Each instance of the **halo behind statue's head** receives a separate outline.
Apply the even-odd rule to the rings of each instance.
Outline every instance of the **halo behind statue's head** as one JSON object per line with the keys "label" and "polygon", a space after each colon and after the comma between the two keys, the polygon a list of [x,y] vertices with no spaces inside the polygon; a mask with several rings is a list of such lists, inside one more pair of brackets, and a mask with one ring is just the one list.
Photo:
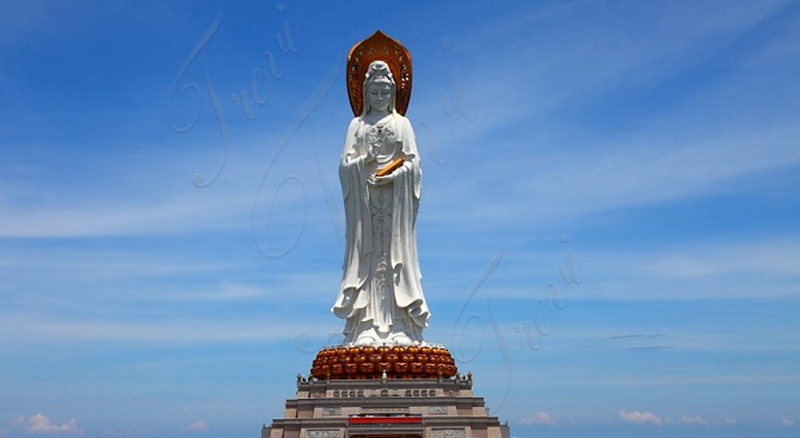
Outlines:
{"label": "halo behind statue's head", "polygon": [[355,116],[361,116],[364,110],[364,85],[369,67],[374,61],[382,61],[387,64],[395,83],[395,111],[403,116],[406,112],[410,98],[412,81],[412,68],[410,55],[407,49],[398,42],[377,30],[373,35],[363,41],[358,43],[350,50],[347,60],[347,74],[346,78],[348,95],[353,112]]}

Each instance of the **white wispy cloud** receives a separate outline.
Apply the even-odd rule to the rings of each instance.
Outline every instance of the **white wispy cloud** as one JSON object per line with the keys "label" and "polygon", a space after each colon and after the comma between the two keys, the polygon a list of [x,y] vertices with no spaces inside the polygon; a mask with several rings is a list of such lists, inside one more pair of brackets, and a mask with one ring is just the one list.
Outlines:
{"label": "white wispy cloud", "polygon": [[[800,135],[794,128],[767,129],[763,132],[735,133],[728,135],[716,133],[700,136],[665,135],[655,132],[646,134],[655,138],[632,136],[619,142],[612,148],[588,141],[584,149],[538,156],[534,162],[508,162],[501,164],[481,163],[483,179],[497,181],[465,189],[460,181],[444,181],[435,203],[443,203],[449,210],[437,209],[432,213],[437,220],[453,221],[446,214],[456,208],[469,213],[470,220],[480,219],[479,224],[489,220],[506,224],[534,220],[538,223],[546,223],[614,209],[649,206],[664,202],[751,190],[734,184],[737,179],[774,169],[796,166],[800,161],[800,151],[795,147]],[[489,192],[496,193],[498,184],[506,196],[492,197]]]}
{"label": "white wispy cloud", "polygon": [[534,414],[530,416],[524,417],[519,420],[521,424],[546,425],[554,425],[558,423],[551,415],[546,412],[541,411]]}
{"label": "white wispy cloud", "polygon": [[45,415],[39,413],[28,418],[20,417],[12,423],[12,427],[20,430],[25,433],[38,434],[65,435],[84,435],[85,430],[79,427],[76,419],[73,418],[60,425],[54,423]]}
{"label": "white wispy cloud", "polygon": [[151,435],[155,432],[151,429],[138,429],[134,430],[120,430],[122,431],[114,430],[104,430],[102,433],[103,436],[114,437],[138,437]]}
{"label": "white wispy cloud", "polygon": [[25,314],[6,315],[0,324],[0,334],[9,341],[5,346],[22,345],[79,342],[108,342],[162,344],[197,344],[221,342],[272,342],[282,340],[293,340],[309,331],[308,323],[298,319],[296,314],[294,318],[284,317],[237,319],[190,319],[150,321],[138,319],[134,320],[116,321],[80,319],[76,320]]}
{"label": "white wispy cloud", "polygon": [[639,411],[629,411],[621,410],[618,415],[626,422],[636,424],[641,424],[662,425],[664,422],[660,417],[656,415],[646,411],[643,412]]}
{"label": "white wispy cloud", "polygon": [[[670,249],[645,257],[639,257],[639,263],[631,259],[632,266],[635,272],[651,274],[663,278],[698,278],[710,276],[743,275],[753,274],[769,278],[800,276],[800,251],[795,236],[786,236],[778,240],[753,242],[741,241],[733,243],[704,243],[679,249]],[[764,291],[758,291],[763,296]]]}
{"label": "white wispy cloud", "polygon": [[34,268],[60,279],[94,279],[159,277],[168,276],[188,275],[206,272],[215,272],[247,266],[237,262],[233,263],[219,260],[200,261],[186,257],[182,260],[177,256],[160,252],[125,250],[118,247],[87,250],[72,247],[69,252],[46,248],[16,248],[12,251],[0,251],[0,268],[19,270]]}
{"label": "white wispy cloud", "polygon": [[[253,160],[252,155],[276,144],[276,133],[249,136],[247,148],[229,154],[219,178],[206,188],[197,188],[192,183],[193,174],[203,167],[193,162],[214,163],[208,167],[221,166],[222,146],[202,142],[190,153],[177,153],[181,138],[172,132],[161,133],[163,146],[168,152],[151,152],[150,148],[139,145],[141,153],[125,153],[103,157],[57,157],[38,163],[39,155],[33,153],[20,157],[6,165],[0,180],[0,237],[74,237],[183,234],[189,232],[249,229],[253,213],[258,226],[270,221],[281,224],[295,222],[303,218],[306,208],[327,210],[321,183],[325,170],[335,174],[337,159],[331,159],[321,171],[308,157],[310,146],[290,148],[267,170],[267,159]],[[338,197],[338,181],[333,179],[333,195]],[[84,184],[86,180],[102,181],[100,185]],[[305,215],[307,221],[314,222],[318,215]],[[152,165],[156,157],[161,160],[157,166]],[[62,149],[71,149],[71,145],[63,144]],[[106,158],[102,165],[98,164],[99,158]],[[281,185],[290,178],[289,184]]]}
{"label": "white wispy cloud", "polygon": [[260,284],[238,284],[225,282],[208,291],[179,291],[167,292],[161,291],[157,294],[153,294],[150,298],[155,300],[176,301],[190,301],[194,302],[201,301],[232,301],[253,300],[266,295],[268,288]]}
{"label": "white wispy cloud", "polygon": [[694,425],[709,426],[713,424],[711,422],[699,416],[691,416],[683,415],[675,421],[680,424]]}
{"label": "white wispy cloud", "polygon": [[181,301],[198,303],[204,301],[232,302],[239,301],[253,301],[257,300],[263,303],[278,302],[286,304],[296,304],[312,302],[320,305],[325,310],[323,303],[330,301],[332,306],[339,283],[339,272],[332,271],[328,272],[278,273],[269,276],[268,280],[263,283],[236,283],[224,281],[208,287],[197,288],[190,290],[186,288],[172,289],[161,289],[157,291],[134,291],[128,295],[155,301]]}
{"label": "white wispy cloud", "polygon": [[247,226],[247,221],[235,221],[236,215],[245,216],[249,201],[227,195],[203,200],[199,193],[169,197],[154,195],[150,200],[141,200],[128,197],[124,200],[100,199],[89,201],[77,201],[69,205],[43,204],[21,208],[5,205],[0,216],[0,237],[74,237],[179,233],[198,228],[228,229]]}
{"label": "white wispy cloud", "polygon": [[204,420],[197,420],[185,426],[182,430],[188,432],[205,432],[209,431],[210,426],[208,421]]}
{"label": "white wispy cloud", "polygon": [[720,420],[710,420],[698,415],[682,415],[676,419],[670,418],[663,418],[657,415],[647,411],[628,411],[622,410],[618,412],[620,416],[626,423],[645,425],[643,424],[659,426],[663,425],[692,426],[702,426],[707,427],[724,425],[729,426],[736,424],[736,420],[732,418],[727,418]]}
{"label": "white wispy cloud", "polygon": [[[493,301],[528,299],[552,299],[552,292],[547,285],[552,282],[565,300],[598,299],[690,299],[705,298],[784,297],[798,294],[791,281],[800,275],[800,239],[793,232],[762,239],[755,236],[742,236],[737,239],[705,235],[695,240],[664,240],[654,235],[652,242],[639,240],[633,243],[618,243],[608,242],[586,248],[587,242],[573,241],[570,248],[565,247],[560,251],[570,250],[576,277],[580,284],[565,284],[558,270],[567,268],[566,257],[546,248],[541,249],[534,247],[512,253],[506,250],[499,265],[491,274],[488,287]],[[476,280],[492,259],[493,252],[484,249],[483,266],[474,262],[479,256],[473,256],[474,269],[461,269],[460,276],[447,276],[448,281],[462,280],[461,284],[437,284],[439,296],[451,299],[464,299]],[[451,259],[440,246],[436,258],[446,262]],[[619,276],[624,276],[626,281],[620,283]]]}
{"label": "white wispy cloud", "polygon": [[781,424],[786,427],[791,427],[795,425],[796,421],[796,420],[791,419],[784,417],[782,417],[781,420]]}

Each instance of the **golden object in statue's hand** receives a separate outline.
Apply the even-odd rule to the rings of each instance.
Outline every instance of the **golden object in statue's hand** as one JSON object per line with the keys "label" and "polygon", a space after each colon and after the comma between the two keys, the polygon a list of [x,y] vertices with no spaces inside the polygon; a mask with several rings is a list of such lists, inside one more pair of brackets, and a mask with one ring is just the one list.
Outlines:
{"label": "golden object in statue's hand", "polygon": [[404,159],[401,157],[395,160],[387,166],[377,171],[375,174],[376,177],[381,177],[386,176],[390,174],[395,170],[403,165]]}

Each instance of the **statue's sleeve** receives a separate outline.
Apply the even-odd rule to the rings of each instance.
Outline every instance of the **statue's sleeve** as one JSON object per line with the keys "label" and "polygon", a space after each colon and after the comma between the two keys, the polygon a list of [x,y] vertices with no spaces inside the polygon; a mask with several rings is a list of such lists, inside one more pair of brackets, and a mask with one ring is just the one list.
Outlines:
{"label": "statue's sleeve", "polygon": [[394,272],[394,288],[396,305],[405,309],[418,327],[427,327],[430,314],[422,291],[421,280],[422,276],[420,271],[416,243],[416,229],[415,225],[421,191],[421,177],[420,162],[413,130],[409,121],[402,117],[399,124],[402,128],[401,140],[405,162],[394,178],[392,213],[393,227],[391,253],[392,251],[392,265]]}
{"label": "statue's sleeve", "polygon": [[345,237],[346,243],[343,270],[342,290],[359,289],[365,278],[364,270],[367,266],[361,260],[362,255],[372,251],[372,235],[363,231],[371,229],[371,218],[368,212],[368,192],[366,187],[367,173],[364,163],[364,157],[359,154],[358,135],[359,122],[355,118],[349,127],[339,169],[339,174],[343,197],[345,213]]}
{"label": "statue's sleeve", "polygon": [[402,136],[403,152],[407,161],[411,161],[410,168],[405,170],[411,170],[413,181],[414,196],[418,201],[421,197],[422,181],[422,175],[419,156],[416,143],[416,137],[410,122],[407,118],[403,117],[402,122],[403,129]]}
{"label": "statue's sleeve", "polygon": [[358,119],[353,119],[349,125],[345,140],[344,148],[341,159],[339,172],[341,181],[343,198],[346,203],[351,191],[351,185],[344,182],[346,177],[344,174],[358,157],[357,134],[359,127]]}

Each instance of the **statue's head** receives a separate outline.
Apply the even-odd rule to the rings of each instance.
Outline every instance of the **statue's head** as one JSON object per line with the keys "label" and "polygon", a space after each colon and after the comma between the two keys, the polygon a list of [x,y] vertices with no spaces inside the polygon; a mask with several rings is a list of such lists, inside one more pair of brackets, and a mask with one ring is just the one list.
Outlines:
{"label": "statue's head", "polygon": [[395,112],[395,82],[389,67],[387,63],[383,61],[374,61],[369,66],[366,73],[363,90],[364,96],[364,107],[363,114],[368,114],[371,110]]}

